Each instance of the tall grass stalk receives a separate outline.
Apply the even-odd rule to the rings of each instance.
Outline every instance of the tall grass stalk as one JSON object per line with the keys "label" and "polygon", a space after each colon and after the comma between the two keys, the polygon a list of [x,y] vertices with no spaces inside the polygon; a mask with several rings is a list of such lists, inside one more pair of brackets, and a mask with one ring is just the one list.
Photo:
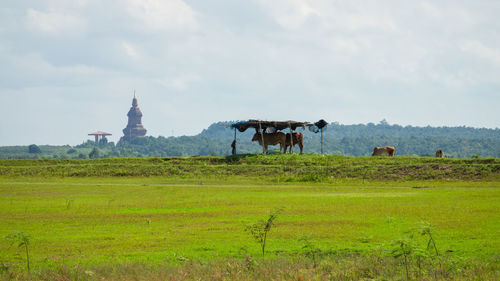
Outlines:
{"label": "tall grass stalk", "polygon": [[30,258],[29,254],[30,236],[21,232],[17,233],[13,233],[6,236],[6,239],[11,241],[11,245],[15,244],[19,247],[23,247],[23,245],[25,249],[26,259],[27,271],[30,272]]}
{"label": "tall grass stalk", "polygon": [[271,212],[267,220],[261,220],[246,227],[246,231],[248,231],[253,236],[257,243],[259,243],[261,247],[263,257],[265,254],[265,250],[267,238],[269,232],[274,224],[274,222],[280,213],[282,212],[283,208],[281,208]]}

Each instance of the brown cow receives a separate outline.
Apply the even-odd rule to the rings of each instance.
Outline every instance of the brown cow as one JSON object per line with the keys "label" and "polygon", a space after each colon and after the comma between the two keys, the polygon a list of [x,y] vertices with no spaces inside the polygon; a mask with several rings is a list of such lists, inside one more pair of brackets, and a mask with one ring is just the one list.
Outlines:
{"label": "brown cow", "polygon": [[[278,132],[274,133],[265,133],[263,134],[264,138],[264,152],[267,153],[268,149],[268,145],[273,145],[280,144],[280,153],[283,147],[285,147],[285,134],[281,132]],[[262,142],[262,134],[260,133],[255,133],[252,139],[252,141],[258,141],[261,146],[263,145]]]}
{"label": "brown cow", "polygon": [[395,154],[395,147],[393,146],[385,146],[383,147],[375,147],[373,151],[372,156],[379,156],[383,155],[390,156],[394,156]]}
{"label": "brown cow", "polygon": [[444,154],[443,150],[440,149],[436,151],[435,156],[439,158],[444,158]]}
{"label": "brown cow", "polygon": [[[301,155],[303,151],[303,134],[298,132],[294,132],[296,133],[293,133],[293,146],[297,145],[298,143],[300,150]],[[291,142],[290,133],[287,133],[286,135],[285,148],[284,153],[286,153],[287,147],[290,147],[289,151],[291,152],[292,143]]]}

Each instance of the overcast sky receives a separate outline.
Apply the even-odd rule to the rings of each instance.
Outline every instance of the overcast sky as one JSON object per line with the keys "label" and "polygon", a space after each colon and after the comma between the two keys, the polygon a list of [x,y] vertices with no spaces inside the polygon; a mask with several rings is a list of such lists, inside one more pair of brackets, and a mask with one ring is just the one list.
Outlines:
{"label": "overcast sky", "polygon": [[377,122],[385,118],[390,124],[421,126],[445,126],[500,127],[500,1],[492,0],[417,1],[253,0],[1,0],[0,7],[0,96],[1,100],[0,145],[32,144],[78,144],[90,138],[86,134],[98,130],[112,133],[111,141],[121,138],[135,88],[143,117],[143,125],[151,136],[195,135],[215,121],[251,119],[317,121],[321,118],[346,124]]}

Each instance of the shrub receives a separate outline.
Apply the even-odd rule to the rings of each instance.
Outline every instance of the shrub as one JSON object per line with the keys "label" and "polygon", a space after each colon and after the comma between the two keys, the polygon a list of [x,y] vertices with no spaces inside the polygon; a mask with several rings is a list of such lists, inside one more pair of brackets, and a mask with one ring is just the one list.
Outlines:
{"label": "shrub", "polygon": [[29,145],[28,149],[29,153],[37,153],[37,154],[41,153],[41,149],[35,144],[30,144],[32,145]]}
{"label": "shrub", "polygon": [[100,154],[100,152],[98,148],[94,147],[90,153],[89,154],[89,158],[93,159],[98,158],[99,158]]}

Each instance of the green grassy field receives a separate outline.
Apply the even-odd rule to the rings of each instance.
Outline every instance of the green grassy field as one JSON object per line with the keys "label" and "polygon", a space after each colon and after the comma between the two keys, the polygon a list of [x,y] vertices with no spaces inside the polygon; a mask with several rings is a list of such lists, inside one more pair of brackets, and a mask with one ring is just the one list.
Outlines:
{"label": "green grassy field", "polygon": [[[26,264],[24,249],[11,245],[5,237],[12,233],[22,232],[30,235],[30,256],[33,270],[47,273],[63,266],[85,268],[98,272],[100,267],[119,265],[127,273],[125,265],[138,264],[144,267],[166,265],[175,267],[167,272],[156,269],[158,280],[171,279],[184,271],[197,272],[202,276],[207,264],[213,269],[222,261],[229,261],[248,271],[248,259],[260,261],[260,267],[284,268],[311,268],[311,253],[316,253],[324,265],[332,262],[333,257],[343,260],[345,266],[362,258],[361,264],[369,264],[375,256],[395,268],[384,275],[397,279],[404,275],[401,260],[392,258],[391,250],[397,248],[396,241],[424,222],[431,223],[440,258],[451,268],[454,263],[459,270],[449,278],[462,277],[467,268],[459,264],[477,264],[474,280],[479,276],[493,280],[499,276],[500,244],[500,172],[498,159],[464,159],[460,160],[404,157],[381,158],[326,157],[306,155],[271,155],[234,158],[167,158],[109,159],[80,161],[70,160],[28,160],[0,161],[0,261],[3,265],[3,278],[12,279],[27,277],[21,273]],[[270,212],[278,208],[283,208],[269,234],[264,259],[259,246],[245,229],[247,225],[268,217]],[[84,270],[67,273],[85,279],[97,279],[100,274],[84,274]],[[411,242],[420,248],[426,245],[426,236],[417,236]],[[302,274],[307,278],[332,279],[320,272],[312,275]],[[105,278],[119,280],[124,278],[108,272]],[[276,279],[297,279],[297,275],[289,277],[277,274]],[[335,262],[330,265],[341,271],[347,269]],[[143,274],[144,280],[156,278]],[[257,267],[253,274],[265,269]],[[417,276],[414,264],[412,276]]]}

